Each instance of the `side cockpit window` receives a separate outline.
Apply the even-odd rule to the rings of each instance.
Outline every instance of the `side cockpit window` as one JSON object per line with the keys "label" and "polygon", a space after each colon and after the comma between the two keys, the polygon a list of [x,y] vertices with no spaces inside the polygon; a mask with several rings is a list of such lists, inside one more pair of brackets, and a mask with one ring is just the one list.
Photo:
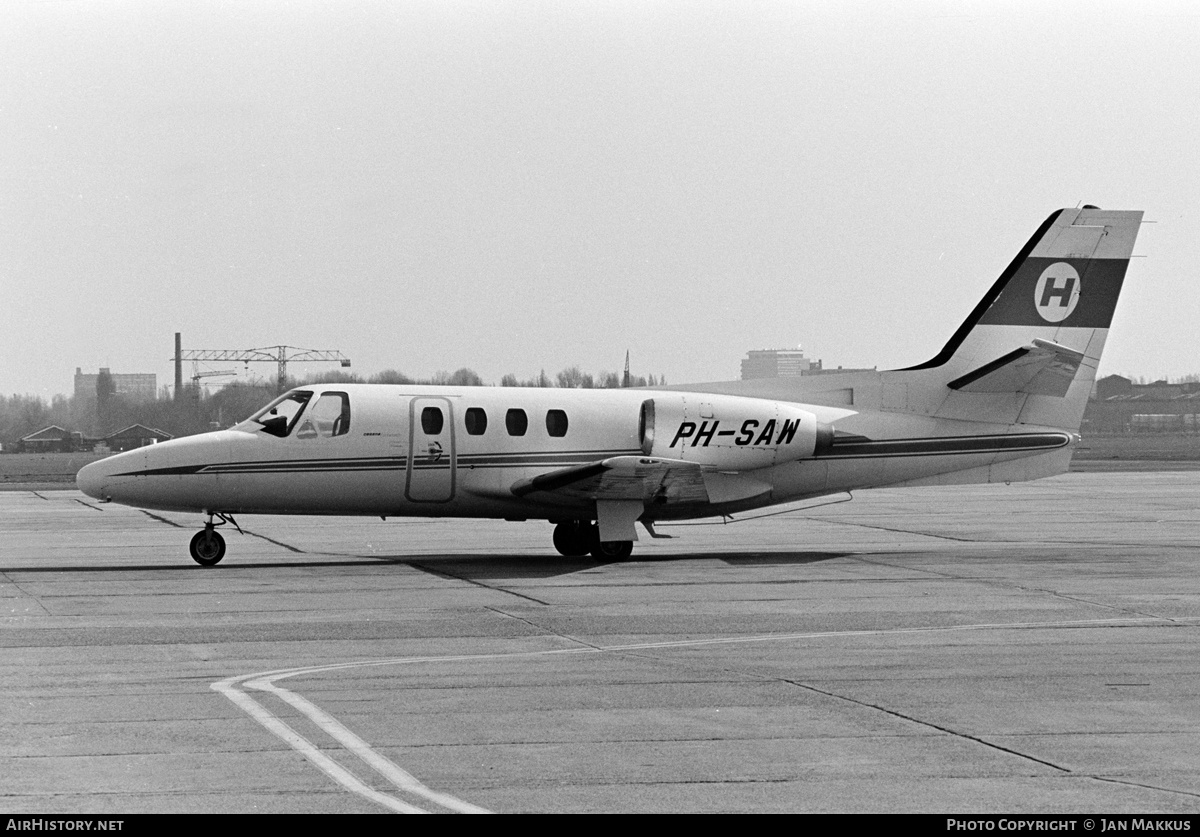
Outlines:
{"label": "side cockpit window", "polygon": [[250,421],[257,422],[261,427],[261,431],[281,438],[288,436],[313,394],[311,391],[292,391],[273,402],[253,417]]}
{"label": "side cockpit window", "polygon": [[348,394],[340,392],[327,392],[321,394],[310,410],[307,417],[297,432],[297,437],[327,438],[345,435],[349,432],[351,415]]}

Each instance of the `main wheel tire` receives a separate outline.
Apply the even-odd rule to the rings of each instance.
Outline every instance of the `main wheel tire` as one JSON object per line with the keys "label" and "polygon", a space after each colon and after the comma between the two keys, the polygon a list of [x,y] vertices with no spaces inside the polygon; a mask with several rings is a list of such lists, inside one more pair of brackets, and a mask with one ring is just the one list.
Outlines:
{"label": "main wheel tire", "polygon": [[631,556],[633,549],[633,541],[612,541],[608,542],[598,542],[590,553],[598,560],[618,561],[627,559]]}
{"label": "main wheel tire", "polygon": [[589,524],[578,522],[564,522],[556,525],[553,534],[553,543],[557,551],[562,555],[568,557],[581,557],[587,555],[593,547],[591,528]]}
{"label": "main wheel tire", "polygon": [[220,562],[226,553],[226,544],[224,539],[218,532],[208,529],[197,532],[191,540],[189,550],[194,561],[202,566],[213,566]]}

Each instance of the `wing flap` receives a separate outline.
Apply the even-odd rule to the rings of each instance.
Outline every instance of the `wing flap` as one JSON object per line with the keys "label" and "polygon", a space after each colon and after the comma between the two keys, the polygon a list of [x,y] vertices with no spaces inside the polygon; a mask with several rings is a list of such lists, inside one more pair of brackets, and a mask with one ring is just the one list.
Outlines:
{"label": "wing flap", "polygon": [[1083,360],[1083,353],[1053,342],[1036,338],[1030,344],[1015,350],[952,381],[947,385],[953,389],[965,392],[1007,393],[1016,392],[1061,397],[1065,396]]}

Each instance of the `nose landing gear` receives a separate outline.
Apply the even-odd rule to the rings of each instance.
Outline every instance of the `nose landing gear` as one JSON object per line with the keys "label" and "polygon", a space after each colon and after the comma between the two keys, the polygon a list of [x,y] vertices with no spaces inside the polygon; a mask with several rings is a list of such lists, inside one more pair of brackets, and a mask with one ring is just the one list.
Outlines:
{"label": "nose landing gear", "polygon": [[213,566],[220,562],[226,551],[226,544],[222,535],[214,530],[212,522],[206,524],[205,529],[195,534],[190,543],[190,553],[193,559],[202,566]]}
{"label": "nose landing gear", "polygon": [[[240,528],[232,517],[218,512],[209,513],[209,518],[203,530],[195,534],[191,540],[189,548],[191,556],[196,563],[206,567],[213,566],[220,562],[226,553],[226,544],[222,535],[214,527],[231,522],[240,533]],[[219,518],[221,523],[214,523],[213,517]]]}

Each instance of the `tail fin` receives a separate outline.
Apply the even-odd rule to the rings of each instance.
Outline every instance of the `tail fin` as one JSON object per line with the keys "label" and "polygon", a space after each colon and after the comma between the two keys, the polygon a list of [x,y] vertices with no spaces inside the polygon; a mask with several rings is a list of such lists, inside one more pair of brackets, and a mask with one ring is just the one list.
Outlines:
{"label": "tail fin", "polygon": [[[1141,211],[1105,211],[1087,205],[1081,209],[1061,209],[1046,220],[939,353],[927,363],[883,375],[898,384],[902,375],[909,408],[948,418],[1041,425],[1078,430],[1141,221]],[[914,383],[929,398],[914,398]]]}

